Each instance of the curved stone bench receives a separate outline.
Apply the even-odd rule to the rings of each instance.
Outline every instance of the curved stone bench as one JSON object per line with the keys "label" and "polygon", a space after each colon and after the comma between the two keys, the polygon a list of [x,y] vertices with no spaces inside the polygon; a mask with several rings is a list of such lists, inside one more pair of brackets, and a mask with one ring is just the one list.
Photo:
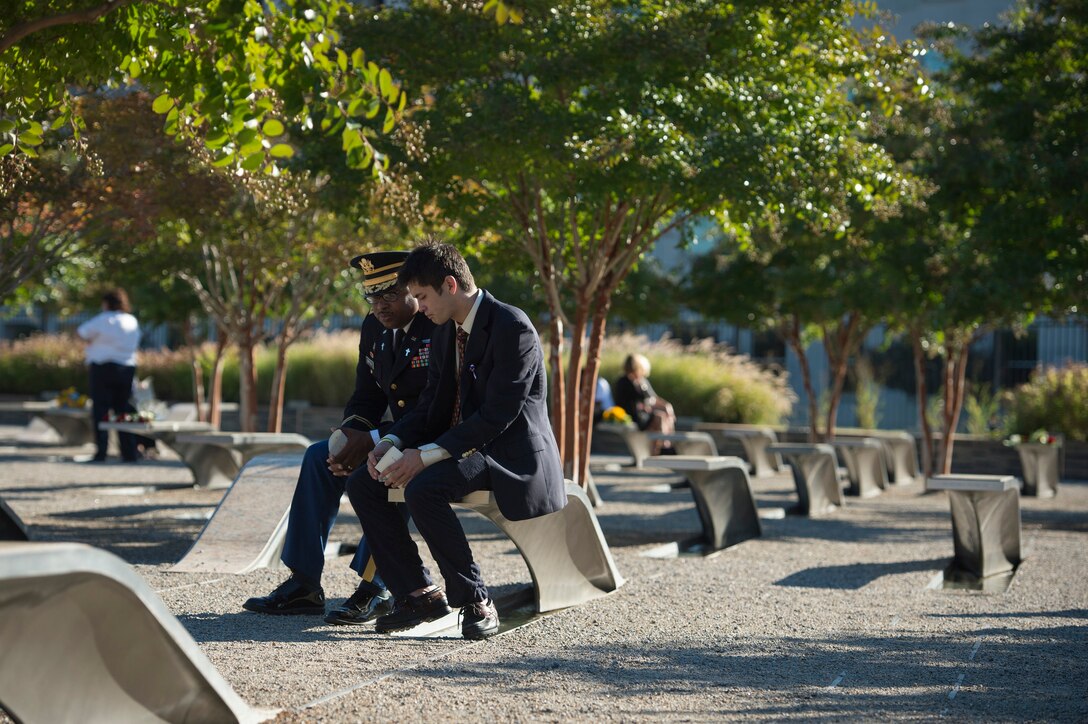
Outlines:
{"label": "curved stone bench", "polygon": [[179,562],[169,570],[179,572],[216,572],[240,574],[263,567],[276,568],[281,567],[280,556],[285,540],[289,513],[303,458],[302,453],[258,455],[243,467],[191,548]]}
{"label": "curved stone bench", "polygon": [[832,512],[843,505],[844,501],[838,475],[837,459],[833,446],[825,444],[789,444],[779,443],[768,446],[768,451],[782,455],[790,464],[799,500],[798,512],[813,517],[818,517]]}
{"label": "curved stone bench", "polygon": [[149,587],[125,562],[110,553],[78,543],[0,543],[0,640],[4,649],[0,661],[0,704],[20,722],[136,721],[197,722],[257,722],[266,717],[249,707],[224,680],[184,628]]}
{"label": "curved stone bench", "polygon": [[687,476],[691,483],[690,487],[702,526],[702,535],[698,539],[708,551],[719,550],[761,535],[761,526],[752,491],[745,461],[733,456],[697,456],[671,455],[650,457],[646,463],[681,472]]}
{"label": "curved stone bench", "polygon": [[933,476],[927,482],[927,490],[947,490],[952,520],[954,544],[953,568],[974,578],[983,579],[1012,572],[1021,560],[1021,526],[1019,500],[1020,481],[1011,476],[959,474]]}
{"label": "curved stone bench", "polygon": [[[477,491],[452,504],[484,515],[509,537],[521,553],[533,580],[537,611],[544,612],[577,605],[598,598],[618,589],[625,582],[616,566],[586,493],[577,485],[567,480],[567,505],[560,511],[528,520],[510,521],[502,515],[490,491]],[[389,489],[389,502],[404,502],[404,489]]]}
{"label": "curved stone bench", "polygon": [[780,456],[768,451],[769,446],[778,442],[777,434],[771,427],[725,423],[696,423],[695,430],[710,433],[719,443],[719,448],[724,448],[724,440],[729,439],[739,440],[743,447],[753,475],[757,477],[771,477],[781,470],[782,464]]}
{"label": "curved stone bench", "polygon": [[850,439],[835,440],[834,446],[842,456],[845,463],[850,483],[847,493],[860,497],[872,497],[880,494],[888,487],[888,477],[885,453],[886,448],[879,440],[872,438],[856,438]]}
{"label": "curved stone bench", "polygon": [[296,433],[240,432],[205,432],[180,434],[175,437],[173,446],[193,472],[197,488],[225,488],[230,486],[244,465],[258,455],[270,453],[291,451],[304,452],[311,442],[307,437]]}

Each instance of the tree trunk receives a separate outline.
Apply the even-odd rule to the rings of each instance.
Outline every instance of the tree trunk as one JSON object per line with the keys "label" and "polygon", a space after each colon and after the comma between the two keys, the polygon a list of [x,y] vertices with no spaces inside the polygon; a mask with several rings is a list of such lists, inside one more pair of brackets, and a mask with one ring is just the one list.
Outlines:
{"label": "tree trunk", "polygon": [[595,405],[596,383],[600,373],[601,352],[606,329],[607,316],[610,305],[610,295],[599,295],[593,312],[585,364],[583,371],[583,380],[581,400],[581,408],[578,420],[582,434],[579,437],[579,465],[575,481],[584,488],[588,485],[589,475],[589,458],[592,445],[593,424]]}
{"label": "tree trunk", "polygon": [[837,326],[836,332],[832,335],[826,328],[823,333],[825,350],[828,357],[831,374],[831,381],[826,419],[826,442],[833,442],[838,408],[841,401],[850,356],[855,352],[862,338],[859,334],[860,318],[856,313],[850,313],[845,325],[841,321]]}
{"label": "tree trunk", "polygon": [[267,431],[272,432],[282,432],[284,399],[287,364],[287,345],[283,344],[281,339],[281,343],[277,345],[276,359],[270,395]]}
{"label": "tree trunk", "polygon": [[955,432],[962,409],[965,390],[966,363],[971,339],[966,340],[950,335],[946,335],[951,341],[945,343],[944,373],[945,391],[943,409],[943,419],[944,427],[941,440],[941,453],[939,469],[941,474],[949,474],[951,469]]}
{"label": "tree trunk", "polygon": [[927,388],[925,372],[925,354],[921,341],[921,332],[917,329],[910,329],[910,337],[912,345],[916,395],[922,442],[921,446],[923,474],[927,481],[933,474],[933,436],[926,413],[927,403]]}
{"label": "tree trunk", "polygon": [[211,379],[210,383],[208,421],[215,429],[220,429],[222,422],[222,380],[225,363],[225,353],[227,342],[227,338],[223,330],[218,329],[215,356],[213,361]]}
{"label": "tree trunk", "polygon": [[200,360],[198,345],[193,330],[193,322],[191,317],[187,317],[182,325],[182,333],[189,359],[192,378],[194,407],[197,421],[206,421],[205,408],[205,394],[203,370]]}
{"label": "tree trunk", "polygon": [[580,403],[583,380],[583,362],[585,343],[587,315],[585,300],[580,298],[576,304],[577,312],[571,324],[571,347],[569,352],[566,383],[565,416],[565,446],[562,448],[565,476],[578,482],[578,472],[581,468],[579,451],[580,447]]}
{"label": "tree trunk", "polygon": [[551,415],[554,435],[560,452],[564,449],[564,426],[563,421],[565,417],[564,382],[565,378],[562,360],[563,356],[563,326],[562,319],[553,310],[549,327],[549,341],[550,345],[549,364],[551,375],[550,387],[551,391],[552,414]]}
{"label": "tree trunk", "polygon": [[801,370],[803,384],[808,400],[809,430],[808,441],[817,443],[820,439],[818,426],[819,418],[818,402],[814,390],[807,357],[803,348],[800,335],[800,326],[798,320],[794,317],[784,330],[784,334],[787,343],[797,356]]}
{"label": "tree trunk", "polygon": [[240,428],[241,432],[256,432],[257,396],[257,386],[254,345],[253,341],[248,337],[244,340],[239,340],[238,346],[239,354],[239,406]]}

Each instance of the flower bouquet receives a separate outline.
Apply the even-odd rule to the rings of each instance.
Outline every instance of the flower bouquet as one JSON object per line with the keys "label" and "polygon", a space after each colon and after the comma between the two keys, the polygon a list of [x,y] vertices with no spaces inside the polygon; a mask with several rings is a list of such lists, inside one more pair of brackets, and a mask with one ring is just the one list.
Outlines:
{"label": "flower bouquet", "polygon": [[1002,442],[1004,445],[1013,447],[1025,443],[1032,443],[1044,445],[1055,445],[1059,444],[1059,439],[1054,435],[1049,433],[1044,429],[1040,429],[1031,433],[1026,440],[1019,434],[1012,434]]}
{"label": "flower bouquet", "polygon": [[154,421],[155,415],[151,410],[141,410],[134,413],[125,413],[118,415],[114,413],[110,413],[109,417],[109,421],[114,422],[140,422],[142,423]]}
{"label": "flower bouquet", "polygon": [[605,410],[602,416],[602,421],[605,422],[630,426],[634,424],[632,419],[625,409],[619,406],[614,406]]}
{"label": "flower bouquet", "polygon": [[81,409],[85,407],[90,399],[87,396],[80,393],[73,387],[69,387],[60,392],[54,401],[57,406],[61,408]]}

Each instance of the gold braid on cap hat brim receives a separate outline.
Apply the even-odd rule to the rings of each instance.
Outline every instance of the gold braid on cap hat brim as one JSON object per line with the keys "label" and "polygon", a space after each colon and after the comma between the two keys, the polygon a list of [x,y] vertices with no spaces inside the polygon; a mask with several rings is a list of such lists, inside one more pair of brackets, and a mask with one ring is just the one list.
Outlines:
{"label": "gold braid on cap hat brim", "polygon": [[364,291],[368,294],[376,293],[392,287],[396,284],[398,270],[404,262],[400,261],[381,267],[375,267],[369,259],[363,258],[360,262],[360,267],[368,277],[364,282]]}

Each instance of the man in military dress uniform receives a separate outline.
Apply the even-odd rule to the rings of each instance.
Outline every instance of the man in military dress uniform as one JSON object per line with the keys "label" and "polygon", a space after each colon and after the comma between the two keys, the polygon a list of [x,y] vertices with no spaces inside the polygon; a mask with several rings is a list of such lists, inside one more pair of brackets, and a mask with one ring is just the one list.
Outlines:
{"label": "man in military dress uniform", "polygon": [[[281,560],[291,571],[290,578],[268,595],[247,599],[242,608],[258,613],[324,615],[325,599],[320,580],[324,563],[324,552],[349,477],[354,474],[367,475],[366,459],[380,435],[414,406],[427,381],[433,323],[418,311],[418,303],[397,280],[397,273],[408,253],[403,250],[363,254],[350,262],[364,273],[364,293],[371,310],[362,323],[355,389],[345,408],[343,422],[330,440],[335,440],[332,454],[329,439],[314,443],[306,451],[290,510],[287,534]],[[335,624],[361,624],[390,609],[391,599],[371,557],[369,545],[363,537],[350,567],[362,577],[358,588],[345,603],[329,612],[324,621]]]}

